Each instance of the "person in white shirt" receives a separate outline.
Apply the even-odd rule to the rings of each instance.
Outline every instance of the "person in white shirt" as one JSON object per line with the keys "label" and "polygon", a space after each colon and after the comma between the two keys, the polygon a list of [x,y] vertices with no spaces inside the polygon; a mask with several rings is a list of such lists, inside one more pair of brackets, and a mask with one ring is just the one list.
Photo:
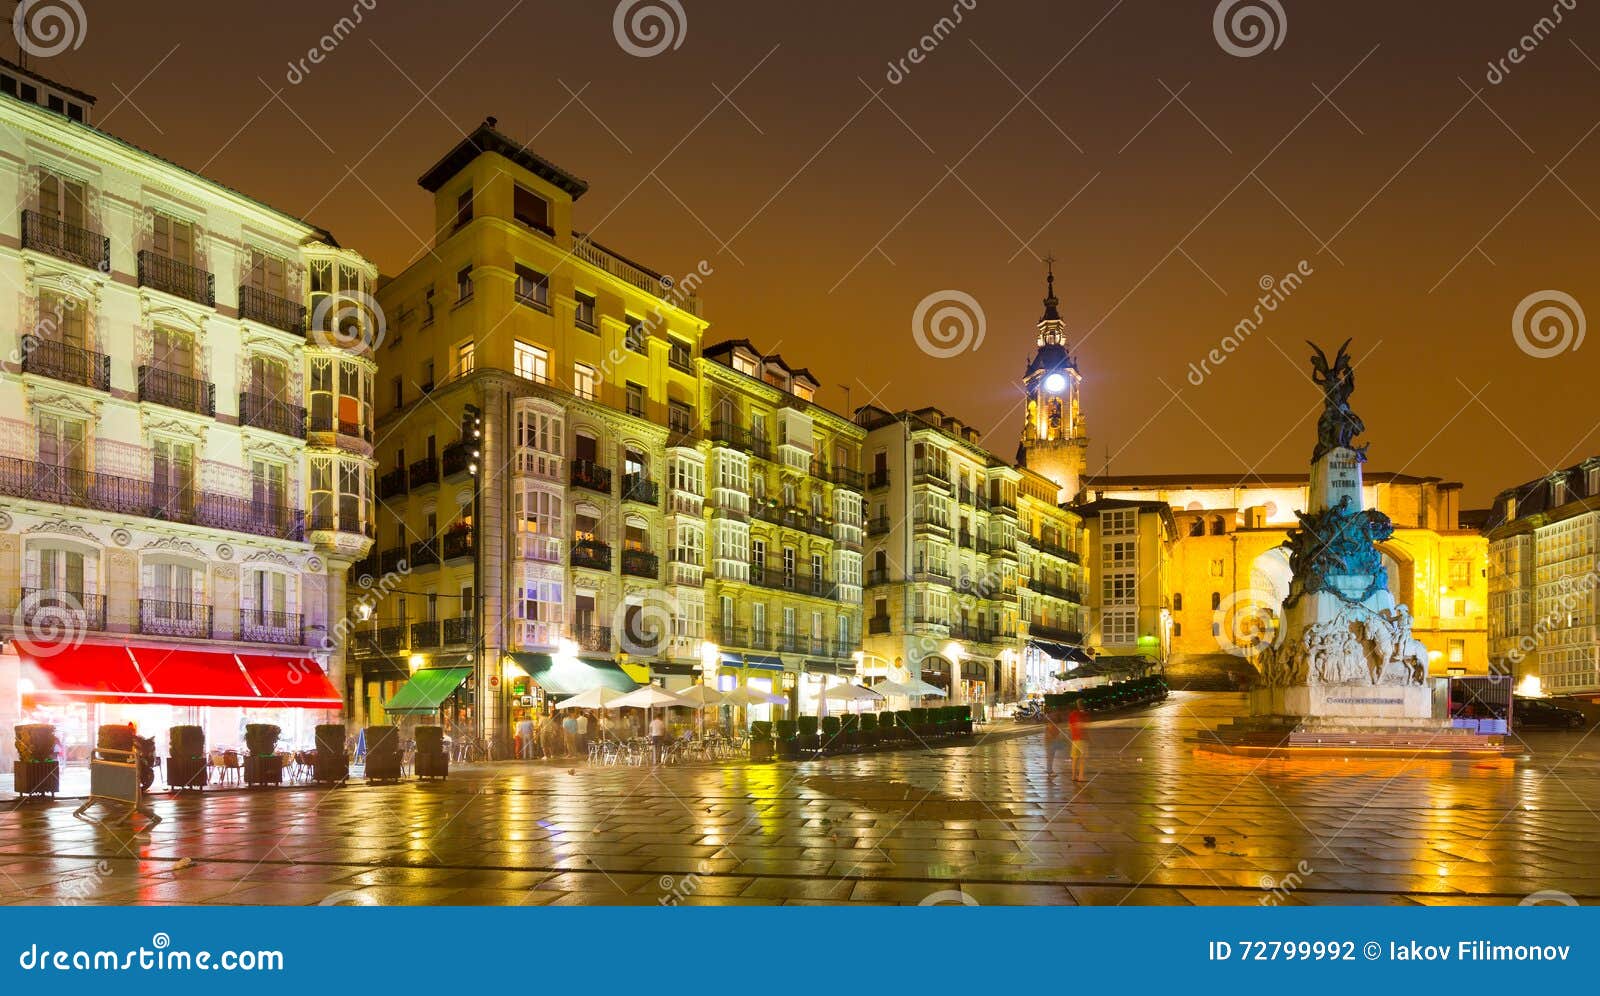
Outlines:
{"label": "person in white shirt", "polygon": [[666,741],[667,725],[662,717],[656,716],[649,722],[649,734],[653,750],[658,760]]}

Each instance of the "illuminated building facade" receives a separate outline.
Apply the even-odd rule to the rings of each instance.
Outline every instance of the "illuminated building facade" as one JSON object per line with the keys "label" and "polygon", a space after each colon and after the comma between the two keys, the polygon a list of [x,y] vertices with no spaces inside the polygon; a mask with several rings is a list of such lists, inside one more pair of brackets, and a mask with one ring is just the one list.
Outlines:
{"label": "illuminated building facade", "polygon": [[1070,645],[1081,652],[1083,621],[1083,533],[1081,516],[1056,504],[1057,484],[1037,474],[1010,465],[980,446],[977,430],[934,408],[893,413],[873,405],[858,409],[857,420],[866,430],[867,522],[865,674],[909,674],[950,690],[954,701],[1011,701],[1026,692],[1025,655],[1037,643],[1060,661]]}
{"label": "illuminated building facade", "polygon": [[1600,600],[1595,592],[1600,585],[1600,457],[1592,459],[1510,489],[1496,496],[1487,525],[1488,561],[1489,650],[1493,664],[1517,675],[1519,692],[1600,697]]}
{"label": "illuminated building facade", "polygon": [[238,744],[240,721],[274,722],[309,743],[309,721],[339,712],[345,661],[335,624],[344,615],[346,569],[367,551],[372,523],[371,392],[375,366],[366,347],[375,316],[364,306],[376,269],[327,233],[93,127],[93,97],[0,63],[0,180],[13,207],[0,250],[6,308],[20,319],[0,331],[0,595],[1,599],[0,726],[31,717],[54,723],[69,746],[91,740],[95,723],[131,721],[158,737],[169,724],[200,723],[213,743]]}
{"label": "illuminated building facade", "polygon": [[[1090,477],[1084,494],[1097,503],[1113,500],[1140,502],[1167,509],[1172,537],[1165,546],[1141,541],[1140,551],[1166,551],[1160,564],[1146,559],[1133,572],[1142,588],[1158,575],[1167,594],[1159,606],[1169,614],[1171,664],[1180,673],[1189,668],[1232,669],[1247,656],[1250,620],[1264,609],[1276,614],[1288,589],[1289,565],[1282,543],[1297,521],[1294,510],[1306,508],[1307,474],[1256,474],[1243,481],[1235,474]],[[1370,471],[1364,475],[1364,505],[1387,514],[1395,523],[1394,537],[1380,545],[1395,601],[1412,607],[1415,635],[1427,645],[1434,674],[1485,674],[1487,667],[1487,543],[1478,530],[1464,526],[1459,503],[1461,485],[1432,478]],[[1092,566],[1102,588],[1118,568],[1104,559],[1122,550],[1101,543]],[[1139,639],[1150,636],[1144,629],[1158,603],[1141,597]],[[1126,635],[1120,621],[1113,631]]]}
{"label": "illuminated building facade", "polygon": [[1060,314],[1052,270],[1047,273],[1047,289],[1042,316],[1037,324],[1036,349],[1026,368],[1023,383],[1027,399],[1025,419],[1017,456],[1018,464],[1057,483],[1058,503],[1071,501],[1077,497],[1085,471],[1088,438],[1080,401],[1081,374],[1066,341],[1066,325]]}

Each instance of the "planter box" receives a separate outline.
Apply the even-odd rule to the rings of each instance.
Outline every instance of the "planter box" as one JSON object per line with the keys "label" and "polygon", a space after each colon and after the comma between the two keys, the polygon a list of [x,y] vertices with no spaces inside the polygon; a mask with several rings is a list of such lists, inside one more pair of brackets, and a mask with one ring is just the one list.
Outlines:
{"label": "planter box", "polygon": [[347,781],[349,773],[348,755],[341,751],[326,751],[318,749],[313,768],[313,781],[320,784],[341,784]]}
{"label": "planter box", "polygon": [[243,776],[246,785],[279,785],[282,780],[282,758],[276,755],[248,756],[244,758]]}
{"label": "planter box", "polygon": [[59,763],[53,760],[45,761],[26,761],[18,760],[15,765],[14,774],[14,784],[16,793],[20,795],[56,795],[60,789],[60,776]]}
{"label": "planter box", "polygon": [[752,739],[749,744],[750,760],[754,762],[768,762],[772,760],[774,755],[774,742],[770,739]]}
{"label": "planter box", "polygon": [[808,752],[813,754],[820,752],[822,744],[822,739],[820,734],[814,734],[806,735],[802,734],[797,741],[799,750],[803,753]]}
{"label": "planter box", "polygon": [[426,752],[419,749],[414,756],[414,763],[415,773],[418,778],[429,778],[444,779],[448,773],[448,755],[441,751],[435,752]]}
{"label": "planter box", "polygon": [[800,745],[798,739],[777,740],[777,755],[780,759],[789,760],[797,759],[800,755]]}
{"label": "planter box", "polygon": [[367,781],[399,781],[401,777],[401,756],[398,751],[368,752],[365,763],[365,772]]}
{"label": "planter box", "polygon": [[170,790],[197,790],[206,787],[208,774],[205,758],[201,757],[168,757],[166,764],[166,780]]}

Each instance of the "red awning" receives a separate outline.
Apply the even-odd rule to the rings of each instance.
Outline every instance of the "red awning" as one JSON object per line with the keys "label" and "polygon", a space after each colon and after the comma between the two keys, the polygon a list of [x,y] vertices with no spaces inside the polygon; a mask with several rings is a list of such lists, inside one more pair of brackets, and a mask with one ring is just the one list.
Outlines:
{"label": "red awning", "polygon": [[266,707],[279,708],[307,708],[337,710],[342,707],[342,698],[320,666],[311,658],[240,654],[239,659],[243,664],[251,682]]}
{"label": "red awning", "polygon": [[261,709],[296,708],[338,710],[342,700],[318,664],[310,658],[153,647],[86,644],[76,647],[62,647],[56,654],[40,648],[23,657],[23,677],[33,685],[30,694],[44,700],[187,706],[223,706]]}
{"label": "red awning", "polygon": [[151,701],[149,691],[127,647],[98,644],[64,645],[54,647],[34,646],[19,650],[21,658],[22,695],[50,702],[91,702],[125,704]]}

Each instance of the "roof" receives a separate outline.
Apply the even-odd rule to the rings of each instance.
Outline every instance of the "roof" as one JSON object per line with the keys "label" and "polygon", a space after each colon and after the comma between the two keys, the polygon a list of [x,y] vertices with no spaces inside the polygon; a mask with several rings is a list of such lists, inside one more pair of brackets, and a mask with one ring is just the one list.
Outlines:
{"label": "roof", "polygon": [[97,98],[91,94],[43,75],[32,68],[22,66],[11,60],[0,56],[0,66],[21,76],[25,76],[77,98],[91,105],[97,103]]}
{"label": "roof", "polygon": [[529,150],[524,143],[519,143],[496,129],[496,118],[488,117],[474,131],[455,146],[419,178],[418,184],[430,192],[435,192],[479,156],[485,153],[495,153],[506,158],[568,194],[575,200],[587,192],[589,183]]}
{"label": "roof", "polygon": [[[1546,476],[1509,488],[1497,495],[1482,528],[1493,529],[1513,522],[1538,516],[1559,517],[1591,511],[1600,511],[1600,479],[1591,489],[1589,471],[1600,465],[1600,457],[1592,457],[1580,463],[1554,472]],[[1556,502],[1555,485],[1558,480],[1564,483],[1566,492],[1562,501]],[[1514,498],[1515,508],[1510,507]]]}
{"label": "roof", "polygon": [[[1084,478],[1083,487],[1098,490],[1141,489],[1198,489],[1252,487],[1266,485],[1309,485],[1309,471],[1301,473],[1209,472],[1186,474],[1121,475],[1097,475]],[[1439,477],[1421,477],[1392,472],[1376,471],[1363,471],[1364,483],[1399,484],[1446,484]]]}

